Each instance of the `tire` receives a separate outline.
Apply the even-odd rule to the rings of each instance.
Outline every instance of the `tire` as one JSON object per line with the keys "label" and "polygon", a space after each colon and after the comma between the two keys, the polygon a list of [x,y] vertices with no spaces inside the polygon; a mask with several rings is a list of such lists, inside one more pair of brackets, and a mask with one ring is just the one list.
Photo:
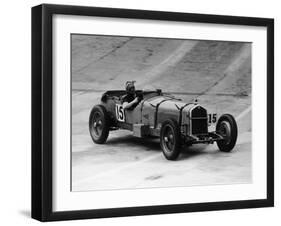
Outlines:
{"label": "tire", "polygon": [[181,136],[179,127],[176,121],[171,119],[169,119],[164,122],[161,127],[160,136],[160,145],[162,149],[164,156],[169,160],[173,160],[177,159],[180,153],[181,147]]}
{"label": "tire", "polygon": [[108,114],[104,106],[100,105],[95,105],[91,111],[89,118],[89,129],[91,137],[94,142],[98,144],[102,144],[106,142],[107,139],[109,134],[110,122]]}
{"label": "tire", "polygon": [[224,137],[224,140],[217,141],[217,144],[220,150],[221,151],[225,152],[229,152],[233,149],[235,145],[237,140],[238,132],[237,124],[234,117],[232,115],[228,114],[223,114],[219,119],[216,126],[216,132],[220,135]]}

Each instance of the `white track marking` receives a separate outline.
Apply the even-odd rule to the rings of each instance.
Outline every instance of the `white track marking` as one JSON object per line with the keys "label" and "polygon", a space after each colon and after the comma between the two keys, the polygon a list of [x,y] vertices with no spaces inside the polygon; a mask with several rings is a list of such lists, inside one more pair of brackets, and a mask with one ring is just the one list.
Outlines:
{"label": "white track marking", "polygon": [[252,107],[250,106],[247,108],[236,117],[236,121],[239,121],[240,120],[246,115],[250,112]]}
{"label": "white track marking", "polygon": [[245,45],[244,43],[242,50],[240,52],[232,62],[227,68],[225,71],[225,73],[231,73],[237,71],[242,64],[251,56],[251,45],[247,43]]}
{"label": "white track marking", "polygon": [[244,44],[241,50],[224,71],[223,75],[227,75],[218,81],[214,86],[207,89],[208,91],[207,90],[208,95],[209,93],[216,94],[219,90],[223,89],[226,83],[229,84],[231,84],[237,77],[237,73],[236,73],[243,64],[251,55],[251,45],[247,44]]}
{"label": "white track marking", "polygon": [[73,98],[74,97],[82,94],[83,93],[85,92],[83,91],[80,91],[72,93]]}
{"label": "white track marking", "polygon": [[153,67],[149,72],[145,73],[142,77],[142,81],[138,83],[138,86],[141,85],[149,84],[150,82],[149,81],[153,80],[159,76],[170,67],[174,65],[180,61],[185,55],[188,52],[199,42],[197,41],[185,41],[174,51],[165,59],[160,63]]}
{"label": "white track marking", "polygon": [[[161,153],[156,153],[152,155],[151,155],[148,157],[138,161],[116,168],[97,174],[90,177],[84,178],[80,180],[76,180],[75,183],[74,181],[72,187],[76,187],[88,182],[102,177],[106,177],[111,176],[125,169],[131,168],[132,167],[136,167],[136,166],[154,159],[159,158],[160,154]],[[237,144],[243,144],[249,142],[251,139],[251,133],[249,132],[245,132],[238,137],[240,137],[237,142]],[[251,111],[251,106],[250,106],[247,108],[236,117],[236,121],[239,121]],[[213,146],[210,146],[206,148],[208,149],[211,148],[211,150]],[[245,134],[245,139],[243,138],[242,137],[244,137]]]}

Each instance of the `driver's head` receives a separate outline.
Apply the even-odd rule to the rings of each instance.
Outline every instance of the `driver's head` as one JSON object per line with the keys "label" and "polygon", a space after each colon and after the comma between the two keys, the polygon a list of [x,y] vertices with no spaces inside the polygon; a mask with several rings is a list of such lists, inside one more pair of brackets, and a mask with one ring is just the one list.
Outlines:
{"label": "driver's head", "polygon": [[130,94],[135,94],[135,84],[134,86],[135,81],[127,81],[126,84],[125,88],[127,93]]}

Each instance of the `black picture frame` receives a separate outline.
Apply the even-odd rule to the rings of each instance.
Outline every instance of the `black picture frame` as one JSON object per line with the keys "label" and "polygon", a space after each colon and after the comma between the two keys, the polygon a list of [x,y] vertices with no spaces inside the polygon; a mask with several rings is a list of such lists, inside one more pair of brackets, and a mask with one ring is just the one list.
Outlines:
{"label": "black picture frame", "polygon": [[[178,213],[185,212],[235,209],[265,207],[269,207],[274,205],[274,20],[266,18],[243,17],[170,12],[135,10],[129,9],[107,8],[43,4],[32,8],[32,218],[42,221],[48,221],[113,217],[158,214]],[[102,209],[55,212],[52,209],[52,139],[52,113],[53,109],[52,78],[52,19],[55,14],[88,16],[121,18],[187,22],[255,26],[267,27],[267,199],[216,202],[188,204],[172,204],[168,205]]]}

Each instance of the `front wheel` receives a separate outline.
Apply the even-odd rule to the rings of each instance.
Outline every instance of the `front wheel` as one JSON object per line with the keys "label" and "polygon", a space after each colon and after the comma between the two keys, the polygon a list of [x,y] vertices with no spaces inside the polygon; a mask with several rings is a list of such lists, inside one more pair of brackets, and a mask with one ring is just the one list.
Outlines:
{"label": "front wheel", "polygon": [[105,143],[108,137],[109,133],[109,119],[108,114],[104,106],[100,105],[96,105],[98,106],[94,106],[90,114],[89,121],[89,129],[92,140],[96,143],[101,144]]}
{"label": "front wheel", "polygon": [[234,147],[236,143],[238,134],[237,124],[233,116],[229,114],[223,114],[219,119],[216,126],[216,132],[223,137],[223,140],[221,140],[217,141],[217,144],[220,150],[221,151],[226,152],[230,152]]}
{"label": "front wheel", "polygon": [[176,121],[174,120],[168,119],[170,120],[167,120],[162,124],[160,134],[160,143],[164,156],[169,160],[174,160],[179,156],[180,152],[181,145],[180,144],[180,130],[178,125]]}

